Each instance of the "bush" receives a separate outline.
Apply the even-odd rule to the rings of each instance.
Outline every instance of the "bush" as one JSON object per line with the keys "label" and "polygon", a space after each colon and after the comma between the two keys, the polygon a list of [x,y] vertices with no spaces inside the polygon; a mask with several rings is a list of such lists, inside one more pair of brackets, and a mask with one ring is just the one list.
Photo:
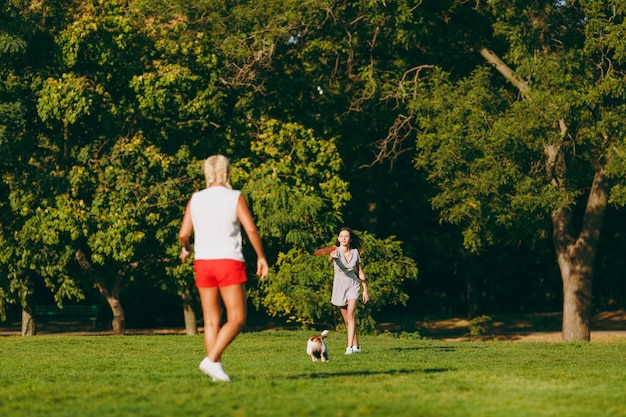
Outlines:
{"label": "bush", "polygon": [[482,315],[474,318],[470,321],[469,332],[468,336],[473,337],[481,337],[489,334],[491,329],[492,318],[486,315]]}
{"label": "bush", "polygon": [[[278,269],[276,273],[249,293],[257,308],[265,307],[271,317],[284,317],[289,321],[299,323],[305,328],[317,324],[337,327],[343,321],[330,301],[333,281],[333,271],[326,255],[317,257],[298,249],[294,249],[279,255],[276,265]],[[407,280],[417,278],[418,271],[414,261],[403,255],[400,242],[393,237],[381,240],[370,234],[355,232],[363,239],[364,250],[361,257],[371,299],[368,304],[359,303],[357,314],[357,324],[361,332],[372,332],[377,324],[371,314],[381,311],[386,305],[405,305],[409,297],[403,290],[403,283]]]}

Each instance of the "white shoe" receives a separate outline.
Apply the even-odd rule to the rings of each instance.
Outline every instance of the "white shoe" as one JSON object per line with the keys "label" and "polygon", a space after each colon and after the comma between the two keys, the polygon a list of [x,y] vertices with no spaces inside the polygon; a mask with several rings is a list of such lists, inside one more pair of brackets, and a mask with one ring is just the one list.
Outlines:
{"label": "white shoe", "polygon": [[349,346],[346,348],[345,355],[349,355],[353,354],[353,348]]}
{"label": "white shoe", "polygon": [[231,380],[229,376],[225,372],[221,363],[219,362],[213,362],[206,356],[199,365],[199,369],[206,374],[212,377],[214,382],[215,381],[230,382]]}
{"label": "white shoe", "polygon": [[361,347],[359,346],[353,346],[352,349],[353,353],[361,353],[362,351]]}

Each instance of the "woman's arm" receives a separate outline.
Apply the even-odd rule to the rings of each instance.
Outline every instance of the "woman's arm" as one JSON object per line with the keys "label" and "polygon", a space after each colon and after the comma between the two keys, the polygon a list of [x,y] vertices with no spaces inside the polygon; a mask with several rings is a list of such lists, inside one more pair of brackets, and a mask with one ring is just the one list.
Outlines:
{"label": "woman's arm", "polygon": [[237,217],[255,251],[257,256],[257,274],[262,281],[267,277],[269,268],[264,251],[263,245],[256,225],[253,219],[246,201],[242,193],[240,194],[237,207]]}
{"label": "woman's arm", "polygon": [[[338,254],[336,249],[336,251],[335,251],[331,253],[332,258],[328,260],[334,260],[339,268],[345,273],[348,273],[350,270],[346,267],[341,258]],[[332,256],[333,255],[334,253],[334,256]]]}
{"label": "woman's arm", "polygon": [[369,296],[367,284],[362,266],[360,262],[358,264],[358,272],[359,280],[360,280],[363,287],[363,300],[366,304],[369,300]]}
{"label": "woman's arm", "polygon": [[190,247],[190,235],[193,229],[193,226],[190,207],[191,199],[190,199],[186,207],[181,226],[178,234],[180,242],[182,246],[181,251],[179,257],[182,262],[185,263],[191,252]]}

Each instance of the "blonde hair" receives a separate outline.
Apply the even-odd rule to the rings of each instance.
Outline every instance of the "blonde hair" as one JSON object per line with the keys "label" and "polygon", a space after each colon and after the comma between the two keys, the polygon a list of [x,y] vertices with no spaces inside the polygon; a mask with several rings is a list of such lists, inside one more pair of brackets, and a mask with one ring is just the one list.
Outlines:
{"label": "blonde hair", "polygon": [[228,181],[230,173],[230,162],[227,157],[218,154],[209,157],[204,161],[203,168],[205,178],[207,183],[207,187],[214,183],[221,183],[228,188],[232,188]]}

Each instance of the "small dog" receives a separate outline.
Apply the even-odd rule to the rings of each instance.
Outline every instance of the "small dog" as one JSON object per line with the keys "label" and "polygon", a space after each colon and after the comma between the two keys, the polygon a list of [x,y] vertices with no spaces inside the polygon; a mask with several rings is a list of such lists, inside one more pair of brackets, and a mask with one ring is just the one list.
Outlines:
{"label": "small dog", "polygon": [[329,361],[328,349],[326,344],[324,340],[329,332],[328,330],[323,330],[320,335],[315,335],[310,337],[307,342],[307,347],[306,352],[311,358],[313,362],[321,361],[325,362]]}

